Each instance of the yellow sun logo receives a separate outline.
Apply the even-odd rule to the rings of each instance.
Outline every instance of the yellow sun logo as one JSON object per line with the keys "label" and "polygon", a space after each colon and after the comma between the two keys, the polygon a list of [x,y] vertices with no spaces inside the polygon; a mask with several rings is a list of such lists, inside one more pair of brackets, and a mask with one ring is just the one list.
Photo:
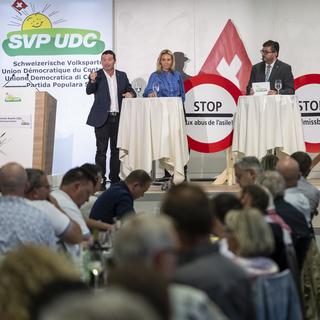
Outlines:
{"label": "yellow sun logo", "polygon": [[[53,25],[61,23],[67,20],[59,19],[52,21],[52,17],[58,13],[58,11],[53,11],[48,14],[44,14],[51,6],[51,4],[45,4],[44,8],[40,11],[36,10],[35,5],[31,3],[29,6],[25,4],[24,10],[19,11],[19,15],[15,15],[8,25],[13,26],[21,26],[22,31],[30,30],[47,29],[52,29]],[[23,19],[23,15],[27,17]]]}
{"label": "yellow sun logo", "polygon": [[45,29],[52,28],[52,24],[49,18],[43,14],[39,13],[34,13],[30,15],[23,21],[22,25],[21,30],[43,29]]}

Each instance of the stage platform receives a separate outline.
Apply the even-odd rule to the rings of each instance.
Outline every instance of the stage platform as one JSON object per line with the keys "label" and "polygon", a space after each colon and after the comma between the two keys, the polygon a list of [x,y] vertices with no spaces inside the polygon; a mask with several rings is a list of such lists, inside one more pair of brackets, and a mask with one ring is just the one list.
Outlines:
{"label": "stage platform", "polygon": [[[236,184],[229,186],[227,184],[219,185],[214,185],[213,182],[207,181],[189,181],[189,183],[197,185],[201,187],[209,197],[211,197],[219,193],[224,192],[238,193],[240,190],[239,186]],[[156,200],[160,201],[160,200],[165,193],[166,192],[161,190],[161,186],[157,185],[151,185],[151,186],[142,199],[136,201],[156,201]],[[314,185],[320,190],[320,179],[310,179],[307,181],[309,181]]]}

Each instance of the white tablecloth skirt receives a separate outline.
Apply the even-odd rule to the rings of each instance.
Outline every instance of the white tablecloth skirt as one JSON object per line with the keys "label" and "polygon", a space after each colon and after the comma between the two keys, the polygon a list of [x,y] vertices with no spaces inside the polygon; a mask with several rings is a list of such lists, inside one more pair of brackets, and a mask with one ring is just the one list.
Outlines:
{"label": "white tablecloth skirt", "polygon": [[184,179],[184,167],[187,163],[189,159],[185,122],[182,102],[180,98],[133,98],[123,100],[120,120],[117,146],[121,150],[119,155],[121,162],[121,177],[124,178],[133,170],[140,169],[150,172],[152,168],[152,160],[159,160],[160,166],[174,174],[174,183],[181,183]]}
{"label": "white tablecloth skirt", "polygon": [[305,151],[305,146],[302,123],[297,97],[288,95],[282,95],[278,96],[243,96],[239,97],[237,110],[235,116],[233,140],[232,147],[232,151],[241,153],[247,156],[255,156],[260,159],[271,149],[278,148],[285,153],[290,154],[297,151]]}

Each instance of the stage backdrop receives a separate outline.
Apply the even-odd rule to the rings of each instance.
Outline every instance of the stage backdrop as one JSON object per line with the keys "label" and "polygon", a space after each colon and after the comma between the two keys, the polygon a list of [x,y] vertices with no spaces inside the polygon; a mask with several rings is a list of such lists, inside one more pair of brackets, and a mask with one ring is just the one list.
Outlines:
{"label": "stage backdrop", "polygon": [[[184,78],[198,75],[204,69],[211,72],[216,70],[225,77],[237,85],[237,78],[241,88],[241,83],[246,82],[241,74],[237,74],[237,70],[242,73],[240,66],[244,66],[243,62],[247,60],[244,53],[248,55],[249,63],[255,64],[261,61],[260,50],[264,41],[271,39],[280,42],[280,60],[290,64],[295,78],[309,74],[320,74],[319,51],[320,47],[319,43],[320,31],[318,19],[318,13],[320,9],[320,2],[316,0],[285,0],[281,1],[273,0],[267,2],[260,0],[231,0],[227,1],[213,0],[165,0],[161,1],[153,0],[134,1],[130,0],[115,1],[115,49],[118,54],[118,65],[120,69],[126,70],[131,80],[147,81],[150,74],[156,67],[156,60],[160,51],[165,48],[171,49],[179,60],[178,68],[183,68],[183,74]],[[222,171],[226,164],[225,151],[214,153],[202,153],[192,151],[188,169],[190,177],[211,177]],[[222,50],[213,52],[221,43],[225,44],[228,39],[227,27],[230,20],[234,26],[244,47],[244,52],[239,41],[237,45],[237,56],[225,53],[221,56]],[[307,95],[310,90],[301,87],[301,112],[310,114],[311,100],[313,102],[311,111],[320,114],[319,99],[316,94],[312,100]],[[315,115],[304,115],[304,125],[308,125],[318,136],[310,136],[308,141],[313,142],[318,139],[320,130],[314,124]],[[302,78],[298,86],[318,79]],[[214,136],[212,131],[212,140],[220,138]],[[220,82],[220,88],[222,81],[216,79],[211,81]],[[234,111],[225,110],[230,114]],[[213,110],[213,104],[209,107]]]}
{"label": "stage backdrop", "polygon": [[[113,43],[113,0],[79,0],[75,1],[49,0],[1,0],[0,5],[0,38],[1,44],[0,59],[1,63],[0,84],[2,86],[9,81],[8,86],[21,86],[34,87],[42,91],[47,91],[58,100],[57,110],[53,173],[63,173],[73,166],[81,164],[85,161],[94,161],[95,146],[94,129],[84,124],[94,97],[85,95],[85,86],[89,72],[100,67],[100,56],[104,49],[112,49]],[[5,153],[9,145],[10,137],[6,137],[8,143],[0,145],[0,150]],[[10,95],[10,87],[7,91]],[[19,152],[23,153],[23,147]]]}

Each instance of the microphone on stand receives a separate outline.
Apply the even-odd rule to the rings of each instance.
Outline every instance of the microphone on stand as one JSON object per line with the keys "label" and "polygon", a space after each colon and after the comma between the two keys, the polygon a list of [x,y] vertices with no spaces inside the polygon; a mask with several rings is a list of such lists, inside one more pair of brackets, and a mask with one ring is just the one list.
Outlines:
{"label": "microphone on stand", "polygon": [[26,78],[28,82],[32,85],[33,88],[34,86],[39,93],[40,91],[35,85],[29,78],[29,74],[26,74]]}
{"label": "microphone on stand", "polygon": [[5,86],[12,81],[15,75],[16,74],[12,74],[12,75],[8,81],[3,85],[3,87],[7,87]]}

